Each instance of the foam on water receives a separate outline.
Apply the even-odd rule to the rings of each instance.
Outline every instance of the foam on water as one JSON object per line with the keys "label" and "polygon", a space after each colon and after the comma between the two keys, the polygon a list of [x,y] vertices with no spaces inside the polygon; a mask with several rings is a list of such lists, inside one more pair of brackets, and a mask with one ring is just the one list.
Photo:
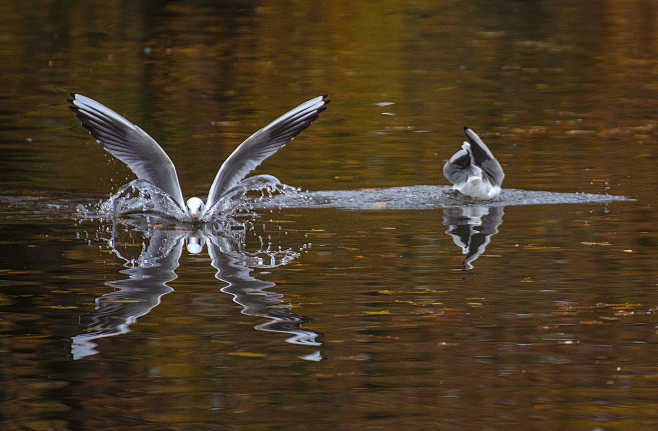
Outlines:
{"label": "foam on water", "polygon": [[390,209],[408,210],[413,209],[427,209],[472,206],[505,206],[591,203],[617,201],[632,201],[633,199],[622,196],[603,194],[571,193],[560,193],[541,191],[532,191],[513,189],[504,189],[496,199],[485,201],[468,198],[456,192],[450,186],[439,186],[422,185],[413,186],[373,189],[343,190],[306,192],[290,191],[272,197],[271,199],[253,203],[255,208],[269,208],[273,207],[286,208],[323,208],[321,207],[365,210]]}
{"label": "foam on water", "polygon": [[[204,222],[221,222],[227,218],[238,216],[254,217],[256,209],[271,208],[336,208],[366,210],[389,209],[406,210],[477,206],[502,206],[603,203],[617,201],[634,201],[634,199],[619,195],[576,193],[561,193],[512,189],[504,189],[496,199],[489,201],[481,201],[465,197],[452,190],[450,186],[432,186],[426,185],[371,189],[316,191],[304,191],[281,183],[274,177],[267,175],[258,175],[246,179],[220,199],[204,218]],[[90,199],[43,196],[18,196],[8,195],[0,196],[0,215],[6,218],[41,219],[68,217],[72,216],[79,221],[99,219],[112,220],[139,214],[161,217],[165,223],[176,222],[190,222],[187,216],[167,194],[146,181],[137,179],[126,185],[108,199],[100,202]]]}

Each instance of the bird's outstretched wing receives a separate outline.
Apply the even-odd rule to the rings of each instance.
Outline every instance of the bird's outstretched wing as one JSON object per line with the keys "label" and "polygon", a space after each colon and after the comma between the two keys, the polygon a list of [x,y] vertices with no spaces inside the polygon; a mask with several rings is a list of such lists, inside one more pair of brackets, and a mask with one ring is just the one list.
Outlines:
{"label": "bird's outstretched wing", "polygon": [[71,109],[81,121],[83,125],[104,149],[127,165],[137,177],[148,181],[170,195],[175,202],[184,210],[186,208],[175,167],[171,160],[159,144],[138,126],[105,106],[89,98],[79,94],[72,94],[69,100]]}
{"label": "bird's outstretched wing", "polygon": [[300,105],[286,113],[253,134],[238,146],[222,165],[217,174],[210,189],[205,207],[206,211],[211,210],[213,206],[221,197],[261,163],[293,139],[298,134],[310,125],[326,107],[330,100],[326,95],[314,98]]}

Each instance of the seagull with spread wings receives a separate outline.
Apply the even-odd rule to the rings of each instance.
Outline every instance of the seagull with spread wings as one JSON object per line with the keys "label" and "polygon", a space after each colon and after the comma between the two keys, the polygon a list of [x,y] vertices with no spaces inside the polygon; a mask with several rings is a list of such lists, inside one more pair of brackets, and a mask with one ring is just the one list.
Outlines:
{"label": "seagull with spread wings", "polygon": [[214,179],[205,202],[197,196],[184,200],[174,164],[159,144],[138,126],[95,100],[79,94],[70,94],[70,106],[82,124],[103,148],[126,165],[138,178],[146,180],[170,196],[175,203],[181,208],[189,219],[194,221],[203,219],[218,201],[261,163],[295,138],[295,136],[310,125],[326,107],[329,102],[328,96],[320,96],[309,100],[286,113],[251,135],[234,150],[221,166]]}

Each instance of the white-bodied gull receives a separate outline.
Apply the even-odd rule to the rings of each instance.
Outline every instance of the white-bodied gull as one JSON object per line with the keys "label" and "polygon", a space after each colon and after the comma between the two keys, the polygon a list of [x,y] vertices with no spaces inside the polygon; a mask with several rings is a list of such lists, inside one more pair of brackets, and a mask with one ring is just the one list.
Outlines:
{"label": "white-bodied gull", "polygon": [[501,187],[504,177],[503,169],[490,150],[473,130],[465,126],[464,130],[469,142],[464,142],[460,150],[455,153],[445,164],[443,168],[444,175],[453,185],[453,189],[465,195],[476,199],[489,200],[495,198],[501,191]]}
{"label": "white-bodied gull", "polygon": [[309,100],[284,114],[250,136],[237,147],[221,166],[210,188],[206,202],[196,196],[184,201],[175,167],[168,155],[156,141],[138,126],[105,106],[89,98],[79,94],[71,94],[70,106],[83,125],[104,149],[124,163],[138,178],[146,180],[168,194],[191,220],[202,219],[224,195],[240,182],[251,171],[267,158],[294,139],[296,135],[309,126],[326,107],[329,102],[328,96],[319,96]]}

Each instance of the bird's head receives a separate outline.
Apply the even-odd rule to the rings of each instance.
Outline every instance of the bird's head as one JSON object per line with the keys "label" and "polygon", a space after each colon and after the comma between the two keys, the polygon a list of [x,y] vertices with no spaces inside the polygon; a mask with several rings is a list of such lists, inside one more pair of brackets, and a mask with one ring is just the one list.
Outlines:
{"label": "bird's head", "polygon": [[199,197],[193,197],[188,199],[186,203],[188,212],[191,217],[196,222],[202,214],[205,208],[205,204]]}

